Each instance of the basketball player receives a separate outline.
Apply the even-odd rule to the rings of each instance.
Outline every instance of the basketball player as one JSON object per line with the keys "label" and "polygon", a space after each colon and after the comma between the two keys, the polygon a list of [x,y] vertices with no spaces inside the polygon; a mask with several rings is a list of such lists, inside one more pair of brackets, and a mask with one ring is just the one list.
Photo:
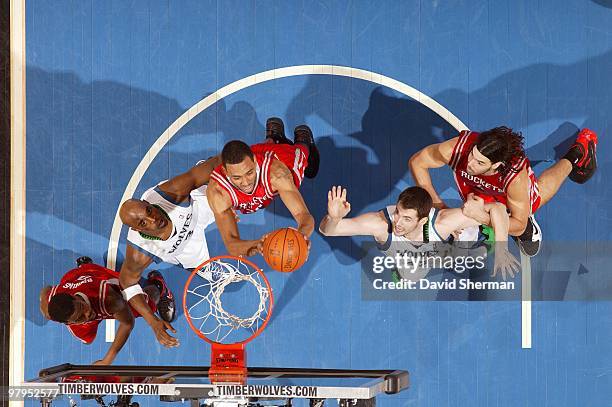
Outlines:
{"label": "basketball player", "polygon": [[167,333],[168,329],[176,333],[171,324],[176,315],[175,299],[170,295],[167,300],[160,304],[162,319],[157,318],[147,306],[142,288],[139,284],[143,272],[153,261],[175,264],[187,269],[195,268],[209,258],[205,235],[205,228],[215,221],[207,199],[207,185],[212,171],[220,161],[216,156],[198,164],[185,173],[160,183],[144,192],[141,199],[129,199],[121,205],[119,213],[122,222],[129,227],[125,257],[120,270],[120,281],[124,298],[145,320],[153,330],[158,341],[166,347],[174,347],[179,345],[178,340]]}
{"label": "basketball player", "polygon": [[267,121],[267,139],[265,143],[249,146],[241,141],[231,141],[224,146],[221,155],[221,163],[212,173],[207,195],[218,228],[228,253],[235,256],[251,256],[261,251],[263,238],[255,240],[242,240],[239,234],[235,210],[245,214],[252,213],[269,205],[277,194],[291,213],[297,223],[297,229],[308,240],[314,229],[314,218],[310,213],[299,191],[304,176],[314,178],[318,172],[319,162],[319,154],[315,144],[313,135],[309,127],[305,125],[297,126],[294,131],[294,143],[285,138],[283,121],[277,118],[272,118]]}
{"label": "basketball player", "polygon": [[[142,295],[142,289],[138,284],[143,271],[153,261],[177,264],[187,269],[196,267],[208,259],[209,255],[204,232],[205,228],[213,222],[217,216],[212,210],[211,195],[218,198],[222,206],[223,192],[213,180],[207,188],[213,169],[217,168],[216,173],[222,174],[224,170],[220,157],[213,157],[197,165],[187,172],[169,180],[162,182],[144,193],[140,200],[131,199],[123,203],[120,209],[120,216],[123,223],[130,227],[125,258],[120,271],[124,297],[143,317],[152,328],[159,342],[166,347],[179,346],[179,341],[166,331],[176,332],[170,323],[173,319],[158,319],[147,307]],[[279,149],[278,155],[286,159],[287,150],[296,149],[301,152],[292,159],[300,158],[300,176],[314,177],[318,169],[318,154],[311,131],[305,126],[309,135],[296,136],[296,142],[302,143],[294,148],[284,134],[283,122],[277,118],[269,118],[266,124],[266,148],[258,147],[261,151]],[[237,235],[236,216],[231,206],[226,213],[230,215]],[[174,297],[171,303],[167,303],[168,310],[161,315],[174,315]],[[314,152],[308,159],[308,167],[305,171],[303,151]],[[254,254],[260,249],[261,243],[257,240],[250,254]],[[253,190],[253,199],[263,199],[258,194],[262,188]],[[218,226],[227,245],[225,234],[226,228]],[[265,162],[272,162],[276,172],[277,160],[272,158]],[[296,199],[290,191],[288,199],[292,202]],[[231,253],[247,254],[242,252],[227,250]],[[223,222],[227,222],[222,213],[220,217]],[[256,211],[255,207],[249,207],[250,212]],[[256,172],[259,174],[259,164]]]}
{"label": "basketball player", "polygon": [[431,145],[414,154],[409,161],[410,170],[417,184],[429,192],[437,208],[445,208],[444,203],[433,186],[428,169],[448,165],[452,168],[459,191],[465,203],[464,213],[484,224],[490,224],[490,218],[483,207],[485,202],[496,201],[506,205],[510,214],[509,223],[509,233],[516,237],[521,251],[528,256],[534,256],[539,252],[541,243],[541,231],[533,215],[537,210],[554,196],[567,177],[579,184],[586,182],[596,171],[596,157],[597,135],[589,129],[583,129],[578,135],[574,143],[564,157],[541,174],[537,180],[524,151],[522,135],[506,127],[498,127],[481,133],[466,131],[459,132],[459,136],[438,144]]}
{"label": "basketball player", "polygon": [[[108,350],[105,356],[93,364],[107,365],[111,364],[127,340],[134,326],[134,318],[140,316],[122,297],[119,282],[119,273],[94,264],[87,257],[87,261],[78,261],[79,266],[67,272],[62,278],[58,285],[44,287],[40,293],[40,311],[48,319],[65,324],[72,334],[86,344],[91,344],[95,339],[100,321],[107,319],[115,319],[119,321],[119,325],[115,339]],[[151,271],[148,276],[144,290],[148,306],[152,312],[156,312],[160,298],[168,289],[160,273],[156,271]]]}
{"label": "basketball player", "polygon": [[[445,256],[441,251],[446,248],[441,243],[450,241],[451,236],[455,231],[464,230],[457,238],[462,241],[476,241],[478,237],[478,222],[464,215],[461,208],[439,210],[433,207],[432,198],[426,190],[416,186],[405,189],[399,196],[397,203],[386,207],[379,211],[365,213],[353,218],[346,218],[351,208],[350,204],[347,200],[347,189],[335,185],[328,193],[328,212],[321,222],[319,231],[326,236],[354,236],[359,235],[372,236],[382,252],[389,257],[408,252],[414,254],[426,252],[430,255]],[[520,269],[517,261],[507,249],[508,223],[508,216],[504,205],[497,203],[485,204],[485,209],[490,216],[497,241],[493,276],[500,272],[504,280],[507,276],[512,277]],[[427,274],[428,269],[420,269],[418,274],[409,275],[398,267],[401,278],[418,280]]]}

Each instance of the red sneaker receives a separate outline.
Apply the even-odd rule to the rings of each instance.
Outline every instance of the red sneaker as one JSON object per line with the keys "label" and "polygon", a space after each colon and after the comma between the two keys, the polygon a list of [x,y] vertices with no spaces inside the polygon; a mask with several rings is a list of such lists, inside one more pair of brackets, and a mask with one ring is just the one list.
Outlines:
{"label": "red sneaker", "polygon": [[174,297],[162,276],[158,271],[154,270],[147,274],[147,281],[155,285],[160,290],[160,298],[158,304],[157,304],[159,316],[166,322],[173,322],[176,318],[176,306]]}
{"label": "red sneaker", "polygon": [[577,183],[582,184],[589,180],[595,172],[597,168],[596,151],[598,138],[596,133],[589,129],[586,128],[581,130],[573,144],[564,158],[568,159],[572,164],[573,168],[569,176],[571,180]]}

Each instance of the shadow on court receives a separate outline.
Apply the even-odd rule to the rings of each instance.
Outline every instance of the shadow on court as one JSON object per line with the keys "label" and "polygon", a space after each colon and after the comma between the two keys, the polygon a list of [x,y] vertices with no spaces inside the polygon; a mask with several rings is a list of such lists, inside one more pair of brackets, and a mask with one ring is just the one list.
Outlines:
{"label": "shadow on court", "polygon": [[[187,109],[175,100],[156,93],[109,81],[85,82],[71,72],[50,72],[34,67],[28,67],[28,212],[50,213],[60,223],[38,226],[45,234],[62,235],[61,224],[75,224],[80,230],[68,238],[63,237],[65,244],[95,240],[87,235],[109,236],[115,212],[124,189],[136,166],[159,135]],[[389,90],[367,82],[335,77],[309,76],[305,87],[294,97],[285,113],[288,134],[296,124],[318,121],[313,127],[321,152],[321,172],[317,179],[303,183],[302,193],[317,222],[325,215],[327,190],[334,184],[348,187],[353,215],[381,208],[394,202],[401,190],[413,183],[407,172],[407,161],[413,153],[426,146],[455,136],[455,130],[444,120],[419,103]],[[547,98],[547,109],[532,109],[516,123],[508,117],[500,121],[499,106],[530,99],[529,89],[536,89],[536,100],[543,77],[548,79],[549,92],[566,93],[563,78],[584,76],[587,71],[593,92],[612,94],[605,72],[612,64],[612,51],[569,65],[538,64],[508,72],[470,93],[451,88],[432,97],[442,103],[467,101],[484,117],[483,128],[503,124],[526,127],[554,119],[586,114],[579,123],[566,123],[526,150],[538,173],[552,160],[562,154],[566,147],[557,147],[572,137],[578,127],[591,126],[601,134],[610,133],[608,104],[590,110],[587,95],[580,93],[568,103],[568,98]],[[188,169],[199,160],[217,153],[227,140],[239,138],[253,145],[263,138],[264,126],[252,104],[240,100],[229,106],[222,100],[190,121],[158,155],[138,186],[135,196],[139,196],[146,188]],[[569,206],[586,212],[591,219],[602,213],[599,223],[588,231],[591,238],[608,240],[612,217],[609,209],[609,181],[602,176],[609,168],[609,161],[601,159],[599,173],[585,186],[566,183],[559,195],[538,214],[546,238],[586,240],[584,219],[569,226],[552,220]],[[304,268],[288,277],[282,294],[277,300],[276,312],[280,313],[308,280],[311,271],[330,247],[338,264],[348,265],[360,260],[364,254],[359,247],[360,239],[324,238],[314,235],[311,257]],[[292,221],[286,208],[278,200],[263,214],[263,223],[239,225],[245,238],[260,235],[263,224],[279,227]],[[57,262],[58,254],[51,240],[42,247],[28,243],[28,252],[37,257],[30,270],[36,270],[39,264],[52,264],[54,278],[62,277],[65,261]],[[433,181],[448,203],[457,203],[450,171],[444,168],[433,172]],[[88,255],[101,263],[107,247],[93,242],[88,250],[60,253],[71,261],[79,255]],[[214,229],[207,233],[211,254],[224,253],[222,243]],[[172,286],[181,287],[186,275],[173,270],[166,275]],[[586,257],[565,272],[590,269]],[[566,289],[561,282],[550,295],[556,298]],[[509,87],[519,95],[510,100],[504,90]],[[609,148],[603,140],[600,150],[602,158]],[[72,191],[70,202],[64,196]],[[37,284],[52,284],[45,279]],[[590,202],[582,198],[588,194]]]}

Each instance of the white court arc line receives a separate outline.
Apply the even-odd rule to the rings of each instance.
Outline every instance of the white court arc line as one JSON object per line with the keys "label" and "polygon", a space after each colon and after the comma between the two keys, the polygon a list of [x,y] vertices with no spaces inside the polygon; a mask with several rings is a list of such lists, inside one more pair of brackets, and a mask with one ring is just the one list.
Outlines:
{"label": "white court arc line", "polygon": [[[411,98],[427,107],[445,120],[458,131],[468,129],[466,125],[442,105],[430,97],[410,86],[387,76],[362,69],[335,65],[299,65],[274,69],[255,74],[236,81],[225,86],[201,100],[190,108],[171,124],[158,138],[145,155],[131,177],[124,192],[120,202],[132,198],[134,193],[144,174],[152,162],[161,150],[182,127],[204,110],[226,97],[234,93],[254,85],[277,79],[295,76],[312,75],[329,75],[353,78],[371,82],[390,88]],[[117,208],[108,247],[107,268],[115,269],[119,238],[122,226],[119,216],[119,208]],[[106,327],[106,338],[107,342],[113,341],[115,332],[113,320],[107,320]]]}

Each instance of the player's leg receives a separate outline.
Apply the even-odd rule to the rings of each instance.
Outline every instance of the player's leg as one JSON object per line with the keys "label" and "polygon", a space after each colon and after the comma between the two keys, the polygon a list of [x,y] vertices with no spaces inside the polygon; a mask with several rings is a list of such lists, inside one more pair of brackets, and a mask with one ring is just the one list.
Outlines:
{"label": "player's leg", "polygon": [[585,183],[595,172],[597,167],[596,160],[597,135],[592,131],[588,129],[583,129],[578,135],[576,140],[565,156],[552,166],[544,171],[538,178],[538,185],[541,198],[540,207],[549,201],[557,192],[567,177],[573,181],[580,184]]}
{"label": "player's leg", "polygon": [[272,117],[267,119],[266,124],[266,143],[283,144],[288,144],[292,145],[294,143],[285,136],[284,125],[283,121],[277,117]]}
{"label": "player's leg", "polygon": [[596,159],[597,135],[589,129],[582,129],[578,135],[574,143],[564,157],[552,166],[543,172],[537,180],[531,179],[532,184],[537,182],[537,185],[530,185],[530,189],[532,209],[532,214],[529,218],[525,231],[516,238],[522,252],[526,255],[531,257],[536,255],[540,250],[542,238],[542,232],[533,214],[543,205],[554,197],[565,180],[569,177],[572,181],[582,184],[592,177],[597,168]]}
{"label": "player's leg", "polygon": [[313,178],[317,175],[319,168],[320,155],[317,147],[315,141],[312,131],[307,125],[303,124],[296,127],[294,131],[294,144],[303,144],[309,149],[308,160],[308,165],[305,170],[304,174],[306,178]]}
{"label": "player's leg", "polygon": [[147,285],[154,285],[159,292],[159,298],[157,305],[159,315],[164,321],[173,322],[176,318],[176,306],[175,299],[173,295],[162,276],[158,271],[154,270],[147,275]]}
{"label": "player's leg", "polygon": [[540,206],[548,202],[558,191],[571,172],[573,168],[572,164],[566,159],[562,158],[556,163],[541,173],[541,174],[538,178],[538,185],[541,197],[541,202]]}

